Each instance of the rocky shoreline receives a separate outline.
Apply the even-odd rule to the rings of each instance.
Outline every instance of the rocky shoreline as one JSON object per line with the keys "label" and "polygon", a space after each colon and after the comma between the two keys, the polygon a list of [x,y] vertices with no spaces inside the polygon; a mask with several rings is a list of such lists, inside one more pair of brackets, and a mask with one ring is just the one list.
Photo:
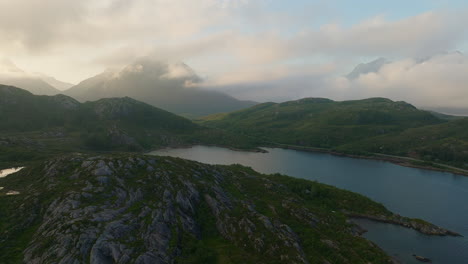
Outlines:
{"label": "rocky shoreline", "polygon": [[415,230],[423,234],[434,236],[446,236],[463,237],[461,234],[454,232],[421,220],[408,218],[397,215],[394,215],[390,218],[386,216],[382,215],[378,216],[361,214],[352,213],[348,212],[344,212],[349,218],[366,219],[378,222],[387,223],[401,226],[406,228],[410,228]]}

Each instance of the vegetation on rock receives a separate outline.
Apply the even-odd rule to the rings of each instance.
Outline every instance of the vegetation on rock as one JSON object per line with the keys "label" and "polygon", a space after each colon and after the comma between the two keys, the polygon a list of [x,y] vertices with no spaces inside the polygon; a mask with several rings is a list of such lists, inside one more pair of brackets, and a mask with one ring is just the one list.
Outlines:
{"label": "vegetation on rock", "polygon": [[[0,258],[8,263],[55,263],[173,263],[308,263],[386,263],[390,261],[384,252],[373,244],[358,235],[356,226],[348,221],[344,211],[373,215],[393,215],[383,206],[357,194],[314,182],[277,175],[263,175],[241,165],[225,166],[214,166],[173,158],[122,154],[94,156],[76,154],[51,160],[29,168],[0,180],[5,189],[0,192]],[[7,190],[19,191],[21,195],[5,196]]]}

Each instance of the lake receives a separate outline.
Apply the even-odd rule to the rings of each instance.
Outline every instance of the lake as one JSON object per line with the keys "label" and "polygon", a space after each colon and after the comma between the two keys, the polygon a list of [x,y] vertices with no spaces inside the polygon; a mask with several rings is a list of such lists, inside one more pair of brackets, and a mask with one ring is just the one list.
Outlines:
{"label": "lake", "polygon": [[8,169],[0,170],[0,178],[2,178],[14,173],[15,173],[23,169],[25,167],[15,167],[17,168],[12,168]]}
{"label": "lake", "polygon": [[[280,173],[299,178],[313,180],[362,194],[384,205],[393,212],[409,217],[420,218],[468,237],[468,177],[441,172],[399,166],[388,162],[335,156],[328,154],[273,148],[265,148],[269,153],[233,151],[225,148],[202,146],[195,146],[190,148],[172,149],[165,149],[152,152],[149,154],[178,157],[210,164],[240,164],[251,167],[257,171],[268,174],[275,173]],[[363,220],[356,220],[359,224],[369,231],[364,236],[377,244],[389,254],[396,257],[406,263],[420,263],[410,255],[415,254],[430,258],[435,263],[468,264],[468,239],[464,237],[434,237],[421,234],[415,231],[392,225]]]}

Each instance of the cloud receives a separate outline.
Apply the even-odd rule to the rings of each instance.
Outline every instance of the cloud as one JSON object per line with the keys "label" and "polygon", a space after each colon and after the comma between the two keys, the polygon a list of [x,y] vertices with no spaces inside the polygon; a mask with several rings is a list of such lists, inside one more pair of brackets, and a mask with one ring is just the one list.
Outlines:
{"label": "cloud", "polygon": [[354,97],[365,97],[378,96],[389,97],[396,100],[404,100],[423,107],[451,107],[466,108],[468,104],[468,88],[466,85],[468,82],[468,57],[458,52],[433,56],[425,60],[411,59],[404,59],[390,63],[385,65],[377,72],[365,74],[354,80],[337,80],[341,82],[341,97],[345,98]]}
{"label": "cloud", "polygon": [[70,45],[75,47],[80,46],[93,46],[98,43],[108,45],[116,42],[120,45],[131,43],[158,41],[189,38],[206,28],[220,22],[228,16],[231,9],[239,8],[247,1],[235,0],[229,1],[207,0],[192,1],[188,0],[134,0],[130,1],[114,0],[82,0],[78,1],[66,0],[0,0],[0,33],[3,37],[7,37],[28,51],[47,51],[58,46]]}
{"label": "cloud", "polygon": [[307,97],[325,97],[340,100],[360,99],[372,97],[385,97],[395,100],[403,100],[424,108],[467,108],[468,102],[468,62],[468,57],[458,52],[434,55],[424,59],[402,59],[387,63],[375,71],[359,75],[358,77],[351,79],[344,76],[337,76],[335,72],[336,66],[332,64],[327,67],[316,66],[313,70],[306,71],[297,69],[280,70],[261,73],[260,72],[236,75],[230,79],[209,80],[207,84],[219,84],[216,88],[245,99],[250,98],[262,101],[281,101],[292,100]]}
{"label": "cloud", "polygon": [[404,56],[423,56],[453,49],[464,36],[466,29],[463,25],[467,20],[462,12],[458,13],[454,12],[429,12],[396,21],[387,20],[382,16],[377,16],[359,23],[351,27],[345,28],[337,24],[329,24],[322,26],[319,31],[307,31],[303,33],[303,37],[296,41],[296,45],[300,50],[314,51],[337,54],[340,56],[345,55],[356,54],[372,56],[387,56],[391,55]]}
{"label": "cloud", "polygon": [[307,28],[291,36],[286,37],[280,32],[257,34],[253,36],[245,35],[237,36],[232,43],[232,48],[236,50],[240,57],[247,58],[249,62],[257,60],[261,62],[269,62],[299,58],[309,58],[313,56],[325,55],[330,57],[375,56],[387,56],[410,57],[426,56],[455,49],[460,41],[466,40],[467,29],[464,25],[468,22],[467,13],[459,12],[429,12],[396,21],[386,20],[384,16],[377,16],[346,28],[338,23],[323,24],[319,29]]}
{"label": "cloud", "polygon": [[[321,96],[339,99],[373,96],[386,96],[423,105],[466,105],[468,101],[463,85],[466,81],[466,59],[453,54],[433,56],[444,51],[457,49],[467,38],[468,16],[466,10],[435,10],[396,20],[377,14],[354,23],[325,20],[320,5],[304,6],[298,11],[270,9],[271,0],[90,0],[0,0],[0,56],[8,56],[27,72],[43,71],[60,79],[77,82],[102,71],[108,67],[122,67],[131,63],[138,57],[148,56],[166,61],[185,61],[205,80],[205,87],[227,91],[244,99],[267,100],[281,100],[310,96]],[[391,57],[394,62],[386,65],[377,72],[365,74],[354,80],[337,76],[362,57]],[[188,75],[182,68],[171,69],[168,77]],[[410,58],[431,57],[423,62]],[[333,12],[328,7],[324,13],[328,15]]]}
{"label": "cloud", "polygon": [[0,35],[2,38],[2,47],[11,46],[31,51],[41,49],[53,42],[58,41],[61,35],[65,33],[67,28],[74,24],[82,22],[89,0],[79,1],[46,0],[42,1],[36,0],[29,1],[21,0],[16,1],[0,0]]}

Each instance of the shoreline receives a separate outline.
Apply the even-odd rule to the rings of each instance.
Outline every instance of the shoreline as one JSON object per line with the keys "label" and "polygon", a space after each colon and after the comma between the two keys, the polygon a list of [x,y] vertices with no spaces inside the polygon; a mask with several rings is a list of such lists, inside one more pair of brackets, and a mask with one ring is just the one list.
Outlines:
{"label": "shoreline", "polygon": [[[385,223],[400,226],[406,228],[412,229],[420,233],[431,236],[442,236],[463,237],[463,235],[453,231],[446,229],[425,221],[421,220],[404,217],[398,215],[394,215],[390,218],[382,215],[378,216],[362,214],[353,213],[349,212],[343,212],[350,220],[355,219],[364,219],[381,223]],[[355,224],[360,227],[356,222]]]}
{"label": "shoreline", "polygon": [[330,155],[345,157],[360,159],[376,160],[388,162],[401,166],[441,172],[445,172],[468,177],[468,170],[458,168],[443,164],[436,164],[446,168],[447,169],[430,166],[427,166],[411,163],[411,161],[416,162],[426,162],[422,160],[418,160],[407,157],[402,157],[394,156],[383,154],[373,153],[373,156],[368,156],[344,153],[322,148],[307,147],[287,145],[278,144],[267,146],[269,147],[296,150],[310,152],[332,154]]}
{"label": "shoreline", "polygon": [[417,162],[427,162],[423,160],[419,160],[407,157],[402,157],[383,154],[375,153],[371,156],[343,153],[323,148],[307,147],[281,144],[277,143],[271,143],[268,145],[264,145],[249,149],[242,149],[216,144],[186,144],[162,147],[143,152],[143,154],[147,154],[156,151],[167,149],[174,149],[191,148],[195,146],[203,146],[225,148],[234,151],[257,153],[269,153],[261,147],[268,148],[273,148],[288,149],[308,152],[329,154],[331,155],[359,159],[375,160],[393,163],[393,164],[405,167],[421,169],[448,173],[468,177],[468,170],[458,168],[443,164],[435,164],[444,167],[444,168],[414,164],[410,161]]}
{"label": "shoreline", "polygon": [[144,153],[142,154],[148,154],[155,151],[159,151],[169,149],[177,149],[192,148],[196,146],[216,147],[228,149],[234,151],[242,152],[261,153],[267,153],[269,152],[259,147],[248,149],[244,149],[236,148],[228,146],[216,144],[180,144],[182,145],[166,146],[142,152]]}

